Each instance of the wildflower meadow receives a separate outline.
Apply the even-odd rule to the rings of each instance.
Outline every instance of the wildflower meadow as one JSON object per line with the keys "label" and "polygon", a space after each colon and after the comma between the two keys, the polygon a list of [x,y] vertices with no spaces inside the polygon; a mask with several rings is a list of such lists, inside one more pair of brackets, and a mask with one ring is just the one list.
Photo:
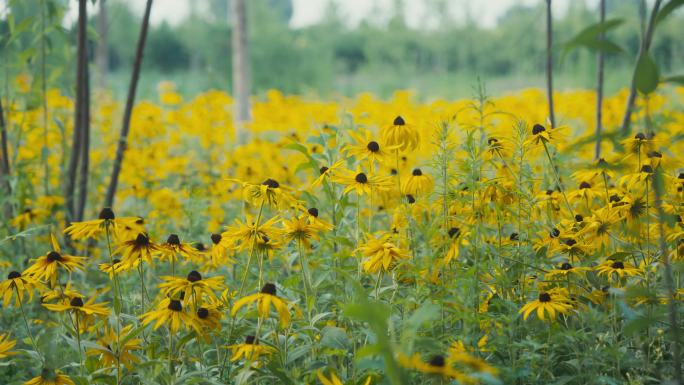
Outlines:
{"label": "wildflower meadow", "polygon": [[[681,76],[662,74],[643,43],[634,62],[634,73],[617,92],[604,94],[593,89],[526,88],[492,95],[484,78],[453,86],[467,88],[470,98],[419,98],[413,91],[395,90],[387,98],[368,93],[323,97],[272,90],[249,98],[249,119],[238,120],[239,95],[215,88],[189,96],[169,80],[159,83],[152,97],[135,98],[135,65],[128,100],[101,88],[89,90],[86,57],[63,70],[78,73],[76,91],[49,86],[40,75],[12,67],[0,90],[0,124],[2,131],[0,266],[0,383],[17,385],[240,384],[681,384],[684,251],[684,95]],[[614,27],[605,21],[589,27],[564,46],[567,50],[592,48],[594,54],[611,53],[604,34]],[[658,0],[648,4],[643,42],[683,2]],[[3,44],[11,45],[16,24]]]}

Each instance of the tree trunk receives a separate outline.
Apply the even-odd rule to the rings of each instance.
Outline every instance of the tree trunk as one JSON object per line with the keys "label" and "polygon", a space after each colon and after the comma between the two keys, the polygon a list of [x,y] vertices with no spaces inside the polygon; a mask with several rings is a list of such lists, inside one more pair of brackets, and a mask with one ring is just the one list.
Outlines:
{"label": "tree trunk", "polygon": [[145,11],[137,44],[131,79],[129,87],[120,136],[117,146],[117,150],[109,185],[106,194],[105,203],[104,207],[113,207],[114,199],[117,188],[118,180],[122,165],[124,154],[127,144],[127,140],[130,128],[130,122],[136,93],[137,85],[140,73],[149,23],[152,3],[152,0],[147,0]]}
{"label": "tree trunk", "polygon": [[234,123],[236,139],[237,143],[243,144],[247,142],[249,135],[245,128],[247,123],[251,120],[250,106],[249,102],[250,88],[249,53],[247,30],[247,20],[245,0],[232,0],[231,16],[232,20],[232,73],[234,105]]}
{"label": "tree trunk", "polygon": [[95,61],[97,68],[97,87],[100,89],[106,89],[106,78],[108,71],[108,18],[106,0],[99,0],[99,10],[97,20],[98,43],[96,47]]}
{"label": "tree trunk", "polygon": [[547,93],[547,99],[549,111],[549,115],[550,123],[552,128],[556,127],[554,110],[553,93],[553,59],[552,42],[553,44],[552,35],[552,17],[551,0],[546,0],[547,5],[546,10],[546,71]]}
{"label": "tree trunk", "polygon": [[[10,169],[8,145],[7,130],[4,117],[4,113],[2,103],[2,99],[0,96],[0,135],[1,141],[0,148],[1,146],[0,161],[0,184],[1,182],[3,192],[8,199],[11,195],[11,185],[9,180],[10,174]],[[5,220],[9,220],[12,216],[12,207],[9,201],[5,202],[4,210]]]}
{"label": "tree trunk", "polygon": [[[644,53],[649,51],[653,36],[656,22],[656,17],[659,11],[662,0],[656,0],[653,6],[649,20],[647,25],[642,32],[642,37],[637,59]],[[621,125],[622,133],[625,136],[629,135],[631,127],[631,118],[637,94],[636,86],[635,82],[637,66],[635,64],[630,87],[630,92],[627,101]],[[645,8],[645,2],[642,6]]]}
{"label": "tree trunk", "polygon": [[86,97],[87,93],[86,88],[86,84],[87,80],[86,73],[88,69],[87,64],[87,47],[86,43],[87,35],[87,10],[86,6],[87,0],[79,0],[78,34],[77,53],[76,88],[76,92],[75,113],[70,161],[67,173],[65,194],[66,216],[66,223],[68,224],[76,219],[75,198],[76,183],[78,178],[78,169],[80,158],[83,151],[82,146],[83,136],[87,128],[86,109],[88,108]]}
{"label": "tree trunk", "polygon": [[[601,151],[602,119],[603,89],[604,83],[604,62],[605,56],[603,51],[599,50],[598,53],[597,76],[597,88],[596,95],[597,93],[596,110],[596,136],[595,159],[599,160]],[[600,21],[602,24],[605,20],[606,7],[605,0],[600,0],[599,9],[600,17]],[[606,34],[602,32],[599,39],[603,40]]]}
{"label": "tree trunk", "polygon": [[[88,183],[89,175],[89,159],[90,137],[90,89],[89,85],[90,81],[89,71],[86,70],[84,74],[83,96],[85,108],[83,114],[81,145],[79,180],[78,179],[79,187],[78,203],[75,208],[75,215],[76,221],[82,221],[84,217],[84,213],[87,200]],[[87,68],[87,56],[85,59]]]}

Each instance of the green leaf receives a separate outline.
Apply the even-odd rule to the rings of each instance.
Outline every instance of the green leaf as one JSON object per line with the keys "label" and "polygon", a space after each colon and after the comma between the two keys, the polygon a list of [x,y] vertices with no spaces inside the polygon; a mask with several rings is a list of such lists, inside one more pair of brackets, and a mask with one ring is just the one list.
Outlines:
{"label": "green leaf", "polygon": [[659,70],[657,65],[654,60],[648,52],[643,52],[637,60],[634,83],[637,89],[644,94],[649,94],[656,90],[659,82]]}
{"label": "green leaf", "polygon": [[656,17],[656,25],[663,21],[666,18],[677,8],[683,5],[684,5],[684,0],[672,0],[664,6],[658,13]]}
{"label": "green leaf", "polygon": [[601,37],[601,35],[607,31],[616,27],[623,23],[624,19],[612,19],[602,22],[592,24],[581,31],[571,39],[564,43],[561,58],[562,62],[564,58],[572,49],[582,46],[590,49],[607,53],[619,53],[623,51],[621,47]]}
{"label": "green leaf", "polygon": [[347,350],[350,346],[349,342],[349,338],[344,330],[338,327],[326,326],[322,331],[322,337],[320,343],[323,346],[335,349]]}
{"label": "green leaf", "polygon": [[660,81],[663,82],[670,83],[674,83],[682,85],[684,85],[684,75],[672,75],[670,76],[665,77]]}

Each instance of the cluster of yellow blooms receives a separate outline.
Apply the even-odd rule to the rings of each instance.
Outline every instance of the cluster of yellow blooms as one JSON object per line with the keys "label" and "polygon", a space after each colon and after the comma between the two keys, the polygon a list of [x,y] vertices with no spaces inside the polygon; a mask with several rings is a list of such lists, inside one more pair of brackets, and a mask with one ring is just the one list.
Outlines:
{"label": "cluster of yellow blooms", "polygon": [[[585,91],[560,92],[556,97],[562,127],[546,125],[543,93],[532,89],[489,100],[414,102],[408,92],[398,92],[387,102],[368,95],[328,103],[272,92],[254,102],[250,143],[235,146],[229,95],[212,90],[186,102],[166,84],[158,103],[142,102],[135,107],[116,211],[133,215],[119,218],[110,207],[101,210],[97,219],[70,223],[63,232],[68,246],[61,247],[55,229],[63,220],[59,167],[68,155],[60,144],[70,135],[72,101],[53,90],[47,95],[52,122],[45,139],[39,123],[41,112],[10,105],[8,120],[23,136],[12,157],[26,182],[16,194],[17,211],[10,224],[18,232],[46,223],[53,228],[43,253],[21,269],[19,259],[4,254],[1,262],[10,272],[0,286],[3,305],[20,308],[33,349],[39,352],[24,310],[38,291],[43,307],[62,318],[51,327],[70,327],[81,354],[82,338],[93,338],[85,355],[97,358],[99,366],[115,372],[118,385],[126,372],[134,373],[152,340],[144,333],[164,327],[169,333],[168,366],[185,362],[179,351],[180,335],[193,335],[199,346],[215,344],[216,369],[222,376],[227,361],[254,371],[313,329],[328,321],[352,337],[359,332],[335,310],[351,300],[348,289],[334,282],[348,278],[374,290],[368,296],[392,306],[401,297],[411,293],[448,308],[453,321],[475,301],[477,346],[467,346],[448,332],[449,344],[423,361],[420,352],[395,344],[395,359],[402,367],[471,384],[500,372],[488,363],[487,339],[500,335],[503,324],[487,312],[496,300],[516,302],[520,316],[527,321],[532,314],[552,328],[559,316],[566,320],[592,306],[610,313],[615,299],[634,287],[655,289],[664,265],[684,259],[684,156],[684,112],[676,108],[684,99],[684,88],[672,89],[672,97],[653,96],[643,101],[634,119],[639,130],[626,138],[608,134],[600,147],[602,157],[594,158],[593,93]],[[100,206],[118,133],[115,127],[118,105],[103,96],[94,113],[90,207]],[[682,300],[682,289],[677,287],[626,298],[631,307]],[[617,128],[626,96],[624,91],[605,101],[604,126]],[[24,384],[74,384],[67,374],[44,365],[43,373]],[[329,363],[329,371],[312,371],[308,379],[338,385],[343,367]],[[0,360],[11,356],[16,343],[5,334],[0,335]],[[473,281],[472,296],[446,300],[469,280]],[[93,288],[85,282],[98,270],[110,283]],[[375,383],[382,373],[359,372],[366,384]],[[40,163],[42,143],[48,143],[46,165]],[[182,242],[178,233],[199,238],[189,242]],[[111,302],[97,302],[97,296],[111,296]],[[155,236],[171,233],[165,241],[155,241]],[[220,345],[233,353],[222,357]],[[209,367],[199,353],[200,367]],[[664,117],[655,123],[650,114]]]}

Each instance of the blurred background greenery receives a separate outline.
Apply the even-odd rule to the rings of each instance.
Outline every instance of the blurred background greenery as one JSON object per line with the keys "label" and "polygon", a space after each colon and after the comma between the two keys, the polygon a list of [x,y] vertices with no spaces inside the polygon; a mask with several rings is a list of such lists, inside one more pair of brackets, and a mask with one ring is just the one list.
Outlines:
{"label": "blurred background greenery", "polygon": [[[544,85],[544,2],[518,2],[501,14],[494,25],[485,26],[478,22],[478,15],[466,12],[458,20],[445,8],[454,6],[448,0],[413,0],[425,3],[423,16],[431,19],[430,27],[413,27],[407,21],[406,2],[395,0],[373,9],[384,12],[383,17],[368,15],[356,23],[348,23],[338,1],[327,1],[324,15],[313,24],[292,27],[293,0],[248,0],[248,10],[251,75],[254,94],[261,95],[269,89],[314,96],[353,95],[366,90],[385,97],[398,89],[413,89],[421,99],[469,96],[478,76],[485,81],[491,94]],[[231,51],[230,0],[192,0],[190,8],[180,22],[155,22],[150,28],[139,91],[141,98],[153,97],[160,80],[172,80],[183,94],[188,96],[210,88],[231,90]],[[69,18],[70,8],[76,7],[77,1],[55,0],[5,0],[0,20],[1,50],[5,84],[17,73],[26,71],[35,78],[40,76],[40,33],[44,30],[47,42],[47,76],[51,84],[62,88],[71,95],[75,74],[75,19]],[[596,54],[585,49],[573,50],[561,62],[560,47],[585,27],[599,21],[595,1],[572,0],[564,12],[555,14],[554,37],[556,44],[555,80],[557,89],[593,88],[596,81]],[[128,85],[141,15],[131,3],[139,0],[107,0],[106,83],[118,97],[123,97]],[[606,89],[609,94],[628,84],[639,45],[639,0],[608,0],[607,19],[620,18],[625,22],[608,33],[609,39],[622,47],[624,52],[607,56]],[[675,72],[684,65],[684,16],[678,12],[659,28],[651,51],[664,74]],[[98,4],[90,9],[89,52],[93,69],[96,64],[98,38]],[[152,12],[168,12],[179,0],[154,2]],[[43,14],[37,11],[42,4],[46,10]]]}

